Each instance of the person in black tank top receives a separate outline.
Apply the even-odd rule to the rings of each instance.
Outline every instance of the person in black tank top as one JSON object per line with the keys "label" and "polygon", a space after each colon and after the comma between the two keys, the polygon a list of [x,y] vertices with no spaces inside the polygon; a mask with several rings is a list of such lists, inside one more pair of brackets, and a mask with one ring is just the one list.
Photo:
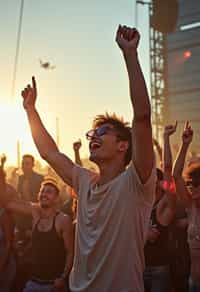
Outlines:
{"label": "person in black tank top", "polygon": [[38,225],[40,224],[41,218],[39,219],[34,228],[32,234],[32,261],[33,265],[32,270],[32,279],[45,281],[49,282],[53,282],[53,280],[57,278],[62,274],[64,269],[66,256],[66,252],[64,244],[64,239],[60,236],[58,234],[56,230],[55,223],[57,217],[59,214],[58,212],[53,219],[52,227],[47,231],[40,231]]}
{"label": "person in black tank top", "polygon": [[27,283],[24,289],[24,292],[51,292],[55,291],[66,292],[68,291],[68,277],[72,266],[73,258],[74,234],[72,221],[70,217],[61,212],[57,212],[55,205],[56,206],[59,196],[59,190],[55,181],[51,179],[43,181],[39,195],[39,204],[35,204],[30,202],[26,202],[21,200],[13,201],[13,200],[6,203],[6,208],[13,211],[31,215],[33,219],[32,240],[32,262],[33,262],[31,274],[31,278]]}
{"label": "person in black tank top", "polygon": [[146,267],[144,273],[144,280],[145,292],[170,292],[170,252],[168,248],[169,242],[169,226],[175,217],[176,209],[176,202],[175,185],[172,176],[172,158],[169,138],[176,130],[177,123],[174,125],[165,126],[164,137],[164,173],[159,169],[157,169],[156,201],[153,207],[150,220],[150,224],[147,236],[147,240],[144,249]]}

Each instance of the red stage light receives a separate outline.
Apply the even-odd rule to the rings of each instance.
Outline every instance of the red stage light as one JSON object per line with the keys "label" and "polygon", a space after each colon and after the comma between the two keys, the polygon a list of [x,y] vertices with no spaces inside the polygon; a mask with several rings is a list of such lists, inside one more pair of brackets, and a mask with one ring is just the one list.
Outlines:
{"label": "red stage light", "polygon": [[192,55],[191,51],[187,50],[189,51],[185,51],[184,53],[184,57],[185,59],[189,59]]}

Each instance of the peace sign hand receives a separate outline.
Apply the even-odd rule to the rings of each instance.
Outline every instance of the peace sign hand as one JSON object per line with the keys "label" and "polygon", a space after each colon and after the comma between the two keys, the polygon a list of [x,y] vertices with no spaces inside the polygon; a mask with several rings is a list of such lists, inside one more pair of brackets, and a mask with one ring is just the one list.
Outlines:
{"label": "peace sign hand", "polygon": [[183,144],[189,145],[192,141],[193,137],[193,130],[188,120],[185,125],[184,130],[182,134],[182,138]]}

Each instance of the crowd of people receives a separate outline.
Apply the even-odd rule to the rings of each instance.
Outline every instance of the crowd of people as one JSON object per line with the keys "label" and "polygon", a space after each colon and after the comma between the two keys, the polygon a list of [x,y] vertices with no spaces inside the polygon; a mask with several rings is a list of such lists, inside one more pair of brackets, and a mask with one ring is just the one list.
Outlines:
{"label": "crowd of people", "polygon": [[28,85],[22,92],[23,104],[30,126],[33,139],[41,156],[50,166],[48,173],[40,174],[34,171],[34,157],[29,154],[22,156],[22,175],[18,176],[15,170],[10,180],[6,179],[5,156],[1,158],[0,177],[0,292],[51,292],[55,291],[90,292],[200,292],[200,162],[197,158],[188,162],[187,157],[189,147],[193,139],[193,129],[187,120],[180,139],[180,149],[177,153],[177,158],[173,162],[170,138],[176,131],[178,123],[167,125],[163,130],[163,147],[152,137],[151,110],[148,93],[137,55],[137,50],[140,37],[137,30],[124,26],[119,26],[116,36],[116,41],[123,54],[128,73],[133,116],[132,126],[114,114],[97,115],[94,119],[92,127],[85,135],[89,142],[90,160],[97,166],[86,168],[80,155],[81,141],[75,142],[73,146],[75,157],[74,162],[59,150],[56,144],[44,126],[36,108],[37,90],[36,79],[32,77],[32,85]]}

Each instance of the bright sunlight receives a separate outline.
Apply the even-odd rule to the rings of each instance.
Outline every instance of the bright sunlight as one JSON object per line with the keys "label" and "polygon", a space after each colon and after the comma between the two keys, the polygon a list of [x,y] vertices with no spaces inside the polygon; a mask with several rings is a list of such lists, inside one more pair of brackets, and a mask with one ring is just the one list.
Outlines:
{"label": "bright sunlight", "polygon": [[0,154],[5,153],[7,157],[9,165],[17,165],[17,141],[19,141],[20,147],[20,153],[22,154],[26,153],[30,153],[34,154],[36,152],[34,147],[29,128],[26,115],[23,109],[21,104],[13,103],[7,103],[1,104],[0,109],[0,131],[1,135],[0,148]]}

